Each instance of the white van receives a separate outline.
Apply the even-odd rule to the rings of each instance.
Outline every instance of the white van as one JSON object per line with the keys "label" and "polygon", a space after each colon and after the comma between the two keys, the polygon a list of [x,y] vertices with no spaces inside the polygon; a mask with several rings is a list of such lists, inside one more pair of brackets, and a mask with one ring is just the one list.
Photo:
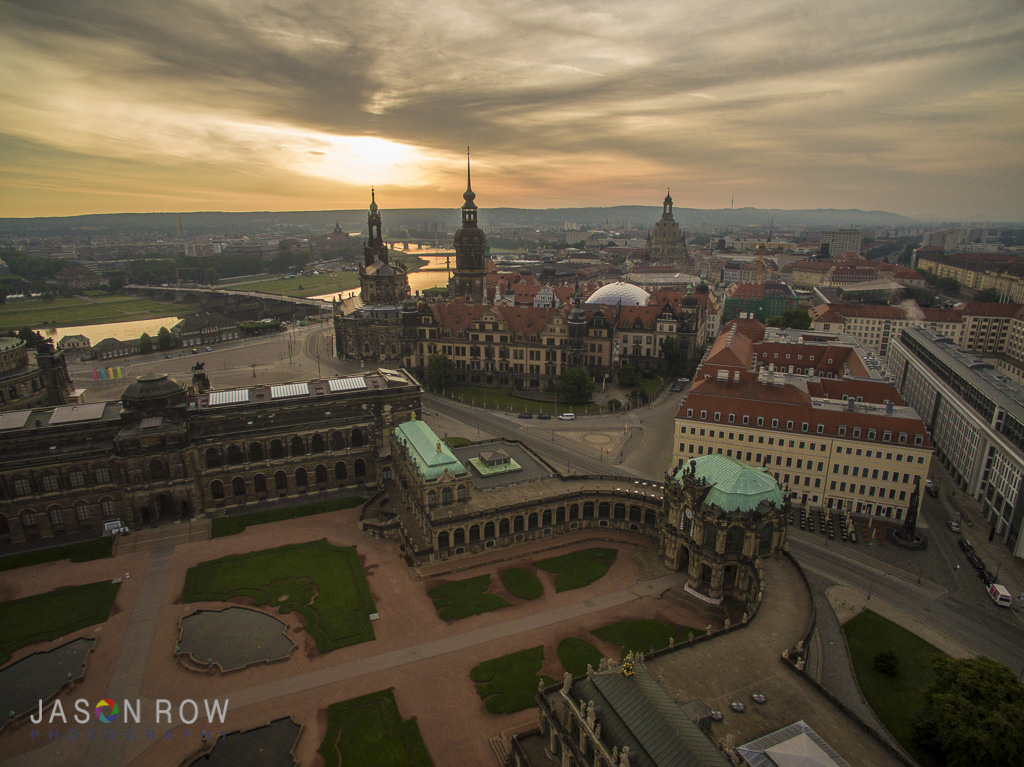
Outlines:
{"label": "white van", "polygon": [[1012,599],[1009,591],[1003,586],[999,584],[991,584],[988,588],[988,593],[997,606],[1010,607],[1012,603]]}
{"label": "white van", "polygon": [[576,417],[575,414],[570,412],[571,413],[563,413],[558,416],[559,420],[566,420],[568,421],[575,420]]}

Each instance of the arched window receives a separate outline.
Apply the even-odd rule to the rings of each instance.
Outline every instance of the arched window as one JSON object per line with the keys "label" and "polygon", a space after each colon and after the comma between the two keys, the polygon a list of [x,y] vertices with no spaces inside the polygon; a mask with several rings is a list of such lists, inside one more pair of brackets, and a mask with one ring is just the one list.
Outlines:
{"label": "arched window", "polygon": [[223,483],[219,480],[215,480],[210,484],[212,498],[215,500],[224,499],[224,488]]}
{"label": "arched window", "polygon": [[279,471],[275,473],[275,489],[279,491],[287,491],[288,487],[287,474],[283,471]]}
{"label": "arched window", "polygon": [[60,506],[56,505],[51,505],[48,509],[47,513],[48,513],[51,528],[64,528],[64,513]]}
{"label": "arched window", "polygon": [[264,474],[257,474],[253,476],[254,489],[257,494],[265,494],[267,490],[266,480]]}
{"label": "arched window", "polygon": [[734,525],[729,528],[727,534],[725,548],[726,553],[737,554],[742,553],[745,536],[745,530],[740,526]]}
{"label": "arched window", "polygon": [[338,462],[335,466],[335,478],[339,483],[344,482],[347,478],[347,468],[345,462]]}
{"label": "arched window", "polygon": [[283,441],[276,439],[271,442],[270,449],[270,459],[279,459],[285,457],[285,451]]}
{"label": "arched window", "polygon": [[318,485],[325,485],[328,481],[328,474],[326,466],[322,464],[316,466],[315,471],[315,480]]}
{"label": "arched window", "polygon": [[299,467],[295,472],[295,482],[297,487],[303,490],[307,487],[308,482],[307,471],[303,468]]}
{"label": "arched window", "polygon": [[321,453],[325,451],[325,441],[322,435],[318,434],[314,434],[311,439],[310,444],[310,453]]}
{"label": "arched window", "polygon": [[449,535],[447,531],[443,531],[438,534],[438,545],[437,543],[439,549],[445,549],[449,548]]}
{"label": "arched window", "polygon": [[154,459],[149,462],[149,473],[151,480],[168,480],[169,474],[166,463],[163,461],[158,459]]}
{"label": "arched window", "polygon": [[515,516],[513,523],[513,532],[522,532],[524,529],[524,520],[522,516]]}
{"label": "arched window", "polygon": [[594,518],[594,502],[587,502],[583,504],[583,518]]}
{"label": "arched window", "polygon": [[92,521],[92,514],[88,503],[84,501],[79,501],[75,503],[75,515],[80,527],[84,528],[90,525]]}
{"label": "arched window", "polygon": [[552,514],[550,509],[544,509],[542,516],[542,520],[541,524],[544,526],[550,526],[552,523]]}
{"label": "arched window", "polygon": [[237,498],[245,496],[246,492],[245,482],[244,478],[240,476],[233,477],[232,483],[233,495]]}
{"label": "arched window", "polygon": [[23,528],[35,528],[38,524],[37,515],[34,510],[23,510],[20,516]]}
{"label": "arched window", "polygon": [[774,525],[770,522],[766,522],[761,528],[759,532],[758,555],[765,555],[770,553],[772,544],[772,539],[774,531]]}
{"label": "arched window", "polygon": [[264,453],[262,445],[259,443],[254,442],[249,445],[249,452],[250,462],[262,462],[264,459]]}
{"label": "arched window", "polygon": [[210,447],[205,452],[205,462],[207,468],[219,468],[222,464],[221,457],[219,451],[215,448]]}
{"label": "arched window", "polygon": [[453,542],[455,546],[460,546],[465,544],[465,531],[461,528],[457,528],[453,534]]}
{"label": "arched window", "polygon": [[537,529],[538,525],[538,515],[534,512],[529,515],[528,519],[528,523],[527,527],[531,530]]}
{"label": "arched window", "polygon": [[432,489],[427,492],[427,502],[428,508],[435,508],[437,505],[437,494],[435,490]]}
{"label": "arched window", "polygon": [[337,451],[346,449],[346,442],[345,435],[341,432],[336,431],[331,434],[331,450]]}
{"label": "arched window", "polygon": [[103,519],[110,519],[116,516],[117,511],[115,502],[112,497],[107,496],[100,499],[100,509]]}
{"label": "arched window", "polygon": [[571,504],[569,511],[569,521],[575,520],[579,518],[579,508],[578,504]]}
{"label": "arched window", "polygon": [[456,497],[458,502],[465,502],[467,498],[467,493],[466,486],[462,484],[457,486]]}
{"label": "arched window", "polygon": [[614,508],[614,518],[618,520],[625,520],[626,516],[626,508],[624,504],[616,504]]}
{"label": "arched window", "polygon": [[441,501],[442,505],[451,505],[453,496],[452,491],[450,487],[444,487],[441,492]]}
{"label": "arched window", "polygon": [[556,511],[555,519],[555,523],[558,524],[564,523],[566,520],[566,511],[565,507],[559,507]]}
{"label": "arched window", "polygon": [[715,550],[717,535],[717,529],[713,524],[706,523],[703,532],[703,546],[708,549]]}
{"label": "arched window", "polygon": [[290,452],[292,457],[297,457],[305,455],[305,446],[301,437],[295,435],[290,442]]}
{"label": "arched window", "polygon": [[598,518],[605,518],[609,517],[610,509],[610,504],[607,502],[601,502],[598,507]]}
{"label": "arched window", "polygon": [[244,463],[244,451],[237,445],[230,445],[227,450],[227,465],[238,465]]}
{"label": "arched window", "polygon": [[366,473],[365,466],[365,461],[362,459],[357,459],[354,464],[354,477],[364,477]]}
{"label": "arched window", "polygon": [[630,521],[639,523],[642,518],[642,514],[641,509],[637,506],[631,506],[629,514],[630,516]]}
{"label": "arched window", "polygon": [[360,428],[354,428],[351,433],[351,443],[352,447],[361,447],[364,443],[364,439],[362,431]]}
{"label": "arched window", "polygon": [[494,537],[495,527],[493,521],[490,521],[484,524],[484,539],[490,539]]}
{"label": "arched window", "polygon": [[509,536],[509,519],[502,519],[499,523],[499,537]]}
{"label": "arched window", "polygon": [[480,541],[480,530],[478,525],[472,525],[469,529],[469,542],[472,543]]}

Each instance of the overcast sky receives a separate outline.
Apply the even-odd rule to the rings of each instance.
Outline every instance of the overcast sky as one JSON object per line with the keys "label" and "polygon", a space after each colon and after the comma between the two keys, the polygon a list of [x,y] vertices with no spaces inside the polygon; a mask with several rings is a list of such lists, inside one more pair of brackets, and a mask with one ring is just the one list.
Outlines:
{"label": "overcast sky", "polygon": [[374,184],[382,208],[461,206],[467,144],[473,148],[473,187],[480,207],[551,207],[659,203],[669,186],[677,207],[745,207],[876,209],[945,219],[1024,219],[1024,2],[1009,0],[372,0],[0,0],[0,217],[136,211],[362,209]]}

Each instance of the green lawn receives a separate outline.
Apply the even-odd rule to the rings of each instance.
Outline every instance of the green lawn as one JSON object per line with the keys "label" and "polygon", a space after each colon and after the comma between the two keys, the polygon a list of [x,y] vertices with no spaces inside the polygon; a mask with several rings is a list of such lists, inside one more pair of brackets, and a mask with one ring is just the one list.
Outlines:
{"label": "green lawn", "polygon": [[520,599],[529,600],[535,599],[541,596],[543,592],[543,585],[535,573],[521,568],[511,568],[504,571],[501,576],[503,584],[508,591]]}
{"label": "green lawn", "polygon": [[648,653],[653,649],[658,650],[668,646],[670,638],[674,636],[678,638],[679,633],[675,627],[656,619],[641,619],[637,620],[623,620],[591,631],[595,636],[610,643],[621,647],[623,657],[628,651]]}
{"label": "green lawn", "polygon": [[590,643],[580,638],[570,637],[560,641],[557,651],[559,659],[564,669],[575,677],[586,673],[588,664],[592,666],[595,670],[599,668],[602,657],[601,653]]}
{"label": "green lawn", "polygon": [[319,750],[327,767],[340,767],[344,765],[359,765],[363,767],[428,767],[432,764],[418,728],[415,718],[403,721],[391,688],[338,703],[329,705],[326,732]]}
{"label": "green lawn", "polygon": [[535,567],[556,574],[556,591],[560,592],[586,586],[604,576],[616,558],[617,550],[604,548],[592,548],[534,562]]}
{"label": "green lawn", "polygon": [[27,327],[53,327],[73,325],[83,325],[147,319],[192,312],[179,304],[158,301],[128,295],[102,293],[89,293],[88,299],[79,296],[58,298],[48,302],[41,299],[31,299],[11,301],[0,305],[0,330],[15,330]]}
{"label": "green lawn", "polygon": [[471,439],[460,437],[448,437],[443,441],[451,448],[459,447],[471,443]]}
{"label": "green lawn", "polygon": [[107,621],[120,585],[108,580],[84,585],[63,588],[26,598],[0,603],[0,666],[8,662],[13,652],[32,643],[57,639],[79,629]]}
{"label": "green lawn", "polygon": [[216,538],[240,533],[249,526],[331,512],[361,505],[367,500],[361,497],[352,497],[263,511],[249,514],[215,518],[211,523],[211,537]]}
{"label": "green lawn", "polygon": [[257,605],[271,604],[283,613],[298,612],[305,618],[304,628],[315,640],[319,650],[323,652],[375,639],[369,616],[375,608],[355,547],[335,547],[324,539],[228,557],[199,564],[186,572],[182,602],[225,601],[237,596],[251,596]]}
{"label": "green lawn", "polygon": [[[917,712],[925,706],[924,690],[935,680],[931,660],[942,652],[921,638],[871,611],[865,610],[848,622],[843,627],[856,677],[866,700],[880,720],[897,741],[922,765],[930,765],[935,763],[928,753],[919,749],[913,741],[912,721]],[[874,670],[874,656],[885,650],[892,650],[899,659],[898,674],[892,678]]]}
{"label": "green lawn", "polygon": [[0,558],[0,571],[15,569],[46,562],[68,559],[72,562],[84,562],[112,556],[113,544],[113,535],[82,542],[13,554]]}
{"label": "green lawn", "polygon": [[431,588],[428,592],[440,617],[445,620],[455,620],[508,606],[508,602],[500,597],[487,591],[490,585],[490,574],[447,583]]}
{"label": "green lawn", "polygon": [[477,693],[485,702],[486,709],[493,714],[512,713],[535,706],[539,683],[542,679],[545,684],[552,684],[556,681],[547,676],[539,674],[544,658],[544,646],[538,646],[485,661],[471,670],[470,677],[476,684]]}
{"label": "green lawn", "polygon": [[265,280],[256,280],[247,282],[218,284],[217,289],[228,290],[253,291],[271,294],[298,297],[306,297],[344,291],[360,286],[358,272],[340,271],[317,275],[273,278],[270,274]]}
{"label": "green lawn", "polygon": [[639,385],[649,399],[652,399],[660,386],[662,382],[662,378],[655,376],[648,378],[641,376]]}
{"label": "green lawn", "polygon": [[571,410],[579,415],[601,414],[601,407],[593,403],[571,406],[563,404],[516,397],[512,390],[469,386],[461,386],[445,393],[448,397],[466,404],[509,412],[547,413],[554,415]]}

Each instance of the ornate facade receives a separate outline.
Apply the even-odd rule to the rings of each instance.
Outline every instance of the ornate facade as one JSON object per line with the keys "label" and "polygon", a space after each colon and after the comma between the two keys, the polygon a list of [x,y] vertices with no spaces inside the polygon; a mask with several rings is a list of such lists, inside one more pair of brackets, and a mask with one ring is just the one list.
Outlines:
{"label": "ornate facade", "polygon": [[660,220],[656,222],[649,246],[649,257],[645,252],[645,257],[653,261],[676,264],[681,268],[687,269],[692,266],[689,256],[684,234],[679,225],[674,219],[672,210],[673,202],[669,192],[663,202],[663,212]]}
{"label": "ornate facade", "polygon": [[308,497],[326,498],[375,488],[387,470],[379,461],[390,428],[420,412],[419,384],[401,371],[380,370],[359,376],[198,394],[163,374],[149,374],[130,384],[118,402],[19,411],[3,414],[0,430],[0,543],[100,529],[105,521],[118,519],[132,527],[186,518],[196,514],[218,514],[224,508]]}
{"label": "ornate facade", "polygon": [[72,396],[73,384],[68,372],[63,350],[55,349],[51,339],[37,349],[35,365],[31,364],[26,343],[17,337],[0,337],[0,411],[15,410],[46,405],[62,405]]}
{"label": "ornate facade", "polygon": [[766,470],[751,467],[737,460],[717,453],[693,459],[666,477],[660,546],[666,567],[688,573],[686,590],[716,604],[726,597],[741,600],[749,599],[755,584],[754,566],[758,557],[776,554],[785,542],[789,504],[777,482]]}

